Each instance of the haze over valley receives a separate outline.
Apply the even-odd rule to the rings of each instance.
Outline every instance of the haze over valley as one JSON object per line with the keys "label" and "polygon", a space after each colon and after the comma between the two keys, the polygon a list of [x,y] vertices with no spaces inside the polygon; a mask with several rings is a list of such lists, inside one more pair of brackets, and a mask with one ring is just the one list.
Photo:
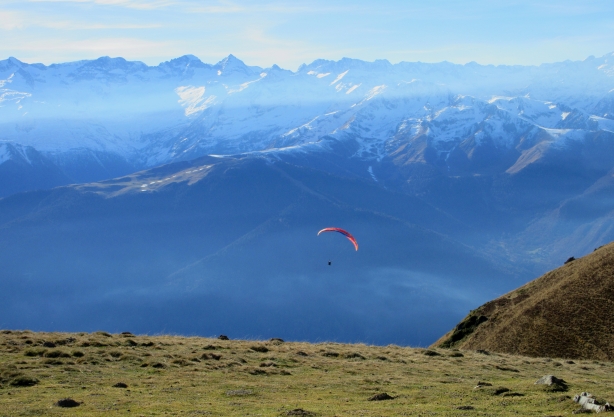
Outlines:
{"label": "haze over valley", "polygon": [[[136,333],[227,334],[239,338],[282,337],[289,340],[356,342],[428,346],[476,307],[531,280],[573,256],[579,257],[614,239],[614,53],[599,57],[534,66],[490,66],[467,64],[340,60],[317,60],[294,71],[248,66],[232,55],[213,65],[188,54],[156,66],[110,57],[51,65],[29,64],[10,58],[0,62],[0,259],[3,267],[0,289],[7,301],[0,305],[0,327],[52,331],[129,330]],[[350,230],[360,245],[358,252],[341,236],[315,235],[329,225]]]}

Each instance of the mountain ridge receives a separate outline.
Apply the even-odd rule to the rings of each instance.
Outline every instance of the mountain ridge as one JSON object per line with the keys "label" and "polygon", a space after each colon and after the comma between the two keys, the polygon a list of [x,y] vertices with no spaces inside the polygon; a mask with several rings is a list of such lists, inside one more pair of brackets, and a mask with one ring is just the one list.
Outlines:
{"label": "mountain ridge", "polygon": [[[137,331],[154,331],[159,326],[179,332],[206,334],[220,330],[223,322],[241,335],[284,330],[285,337],[308,339],[367,340],[380,343],[414,343],[433,338],[476,298],[482,300],[527,275],[496,255],[480,253],[462,240],[469,227],[413,196],[385,189],[368,179],[350,178],[259,156],[204,158],[190,162],[180,162],[112,180],[16,194],[0,200],[0,256],[4,265],[1,289],[12,301],[3,304],[3,317],[12,317],[10,327],[48,326],[51,319],[63,328],[130,322]],[[332,224],[352,230],[361,245],[359,253],[345,241],[317,235],[317,231]],[[137,303],[142,313],[133,318],[123,317],[120,312]],[[415,319],[427,315],[434,324],[426,333]],[[23,315],[18,312],[35,301],[41,308]],[[291,326],[294,320],[313,324],[299,328]],[[380,319],[389,322],[387,327],[371,326]],[[490,279],[489,288],[480,288],[479,281]],[[162,308],[168,316],[151,320]],[[449,262],[436,262],[436,258],[446,258]],[[108,313],[97,315],[101,307]],[[329,324],[325,317],[336,317]]]}
{"label": "mountain ridge", "polygon": [[[319,110],[293,104],[295,112],[300,109],[302,122],[292,119],[283,121],[283,125],[277,128],[280,135],[303,126],[313,129],[309,121],[323,117],[326,112],[348,113],[344,120],[351,120],[354,112],[344,107],[349,106],[355,107],[367,103],[388,90],[389,100],[394,100],[398,97],[420,97],[424,92],[398,90],[399,83],[414,83],[420,79],[427,85],[434,83],[446,87],[437,94],[444,98],[450,94],[460,96],[472,96],[479,100],[484,100],[504,94],[499,87],[485,94],[474,88],[479,82],[480,77],[469,72],[468,79],[462,83],[467,91],[463,91],[451,81],[463,79],[454,72],[418,70],[420,78],[411,76],[415,66],[425,65],[429,68],[439,68],[440,64],[418,64],[413,66],[407,63],[382,65],[379,61],[372,63],[355,60],[345,59],[335,62],[317,60],[295,72],[284,70],[276,78],[287,86],[280,90],[267,81],[275,72],[276,66],[266,69],[258,67],[249,67],[232,55],[214,65],[205,64],[193,56],[182,57],[151,67],[139,62],[131,62],[121,58],[104,57],[91,61],[79,61],[63,64],[55,64],[48,67],[23,63],[13,59],[0,61],[0,74],[4,80],[0,82],[4,90],[4,101],[8,104],[15,103],[17,112],[11,116],[6,104],[3,119],[10,120],[18,115],[33,118],[30,126],[20,121],[20,129],[40,129],[36,121],[41,116],[53,116],[60,110],[49,105],[57,99],[53,85],[57,77],[64,85],[64,95],[75,96],[74,100],[85,103],[94,110],[89,118],[101,120],[95,109],[100,108],[117,119],[123,111],[138,115],[138,107],[145,105],[144,111],[165,111],[164,124],[168,126],[179,123],[190,126],[190,116],[202,115],[209,119],[212,115],[206,116],[207,110],[215,108],[228,101],[230,108],[247,104],[260,106],[265,113],[271,111],[261,97],[254,102],[254,95],[249,92],[256,87],[258,96],[274,94],[276,103],[292,102],[292,90],[301,91],[302,100],[332,100],[333,108]],[[614,87],[614,83],[606,71],[609,67],[607,55],[599,60],[607,63],[600,65],[592,64],[591,70],[604,75],[596,85],[602,85],[599,99],[605,99],[606,93]],[[144,128],[138,124],[129,128],[132,132],[113,131],[106,127],[112,135],[120,135],[121,141],[143,153],[143,144],[148,147],[147,140],[140,145],[128,137]],[[109,151],[124,153],[128,150],[118,146],[116,141],[94,134],[98,139],[97,145],[91,144],[84,147],[103,150],[107,147]],[[477,66],[449,64],[458,69],[478,68],[482,71],[499,71],[498,67]],[[247,150],[259,150],[267,148],[266,143],[260,145],[256,143],[245,149],[231,147],[226,150],[235,153]],[[9,140],[26,145],[34,145],[33,141],[22,134],[13,135]],[[167,68],[183,68],[181,76],[173,82],[173,72],[168,73]],[[131,100],[128,94],[150,96],[148,102]],[[74,105],[65,100],[59,102],[60,107],[69,105],[64,117],[70,116]],[[608,115],[608,104],[600,104],[601,113],[595,115],[601,117]],[[335,129],[326,129],[315,136],[314,140],[332,133]],[[159,127],[152,126],[140,133],[150,134],[159,131]],[[143,85],[148,85],[149,90],[166,90],[166,93],[146,93]],[[585,96],[589,90],[584,85],[582,90],[575,91],[576,96]],[[562,68],[568,72],[575,67],[569,63],[561,63]],[[51,145],[59,149],[70,150],[75,145]],[[99,99],[111,100],[110,105],[100,107]],[[222,71],[231,61],[234,70],[229,73]],[[354,91],[362,97],[362,101],[349,97]],[[176,84],[189,79],[197,85],[186,85]],[[113,110],[122,101],[139,104],[126,107],[124,103]],[[89,114],[81,104],[76,113]],[[204,143],[190,139],[191,146],[197,144],[201,148]],[[527,73],[529,78],[533,76],[528,68],[520,67]],[[233,96],[246,98],[234,103]],[[117,89],[121,86],[128,89],[124,94]],[[582,65],[589,66],[592,60],[585,60]],[[560,100],[558,106],[570,107]],[[225,84],[222,90],[218,84],[221,80]],[[428,95],[421,104],[429,103]],[[169,162],[169,159],[161,159],[156,162]],[[90,89],[80,90],[79,84]],[[570,72],[567,77],[579,77]],[[317,94],[308,91],[316,87]],[[295,140],[284,145],[300,143]],[[530,102],[528,95],[524,94],[525,100]],[[92,82],[91,88],[83,83]],[[343,120],[336,128],[344,126]],[[327,85],[333,89],[321,89]],[[181,117],[182,105],[185,116]],[[192,153],[192,157],[203,156]],[[206,132],[207,124],[204,129],[200,135]],[[33,74],[29,74],[29,69],[34,70]],[[38,146],[39,150],[49,151]],[[260,84],[266,88],[257,88]],[[298,85],[295,80],[301,80]],[[243,125],[243,130],[249,130]],[[340,98],[342,101],[335,104]],[[172,141],[183,140],[179,138]],[[276,91],[269,88],[275,87]],[[156,107],[151,107],[154,102]],[[175,100],[171,99],[174,94]]]}
{"label": "mountain ridge", "polygon": [[[307,312],[324,323],[326,314],[339,316],[336,333],[331,326],[307,329],[311,338],[336,334],[345,340],[432,341],[470,308],[537,276],[573,255],[580,256],[614,238],[613,211],[609,197],[614,161],[614,114],[612,56],[533,67],[501,67],[468,65],[317,60],[295,72],[276,67],[250,67],[232,55],[215,64],[205,64],[193,56],[184,56],[153,67],[110,57],[49,66],[24,64],[12,59],[0,61],[0,209],[4,271],[16,308],[41,301],[41,320],[72,320],[39,299],[46,292],[98,323],[95,309],[125,308],[129,294],[151,313],[165,309],[230,322],[247,332],[248,319],[262,312],[275,328],[286,328],[282,306],[297,306],[286,318]],[[362,251],[346,253],[325,237],[314,241],[313,231],[332,225],[349,228],[360,237]],[[413,313],[434,323],[427,330],[410,321]],[[71,288],[70,297],[53,292],[62,285]],[[156,310],[144,293],[165,307]],[[146,328],[152,323],[143,318],[134,324]],[[211,331],[206,320],[197,331]],[[198,296],[188,294],[185,288],[197,288]],[[377,320],[391,323],[380,329]]]}
{"label": "mountain ridge", "polygon": [[611,361],[614,357],[614,346],[612,342],[612,305],[614,298],[614,285],[612,281],[614,274],[614,243],[610,243],[579,259],[570,258],[563,266],[547,273],[511,292],[489,302],[474,310],[450,332],[440,338],[433,346],[489,351],[541,357],[554,357],[574,359],[598,359]]}

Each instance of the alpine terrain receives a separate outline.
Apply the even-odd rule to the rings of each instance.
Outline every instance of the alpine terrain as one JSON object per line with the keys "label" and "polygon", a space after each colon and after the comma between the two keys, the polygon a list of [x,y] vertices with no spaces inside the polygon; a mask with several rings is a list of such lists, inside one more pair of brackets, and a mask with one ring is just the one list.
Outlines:
{"label": "alpine terrain", "polygon": [[[110,57],[52,65],[26,64],[12,57],[0,62],[0,287],[6,301],[0,304],[0,327],[66,331],[121,330],[209,335],[227,333],[239,337],[282,337],[292,340],[330,340],[429,345],[475,307],[510,291],[572,257],[584,255],[614,239],[614,53],[602,57],[533,66],[484,66],[479,64],[366,62],[345,58],[339,61],[317,60],[294,71],[248,66],[232,55],[211,66],[190,55],[152,66]],[[340,234],[315,235],[325,226],[348,229],[358,240],[358,251]]]}

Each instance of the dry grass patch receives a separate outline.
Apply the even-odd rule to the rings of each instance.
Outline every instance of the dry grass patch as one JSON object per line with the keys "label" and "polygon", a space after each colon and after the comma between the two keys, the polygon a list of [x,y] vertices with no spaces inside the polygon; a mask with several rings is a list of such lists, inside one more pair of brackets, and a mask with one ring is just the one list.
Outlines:
{"label": "dry grass patch", "polygon": [[453,329],[436,342],[433,346],[500,352],[537,357],[541,356],[562,357],[567,359],[588,358],[604,361],[614,361],[614,280],[614,243],[610,243],[581,258],[553,270],[513,291],[487,303],[474,310]]}

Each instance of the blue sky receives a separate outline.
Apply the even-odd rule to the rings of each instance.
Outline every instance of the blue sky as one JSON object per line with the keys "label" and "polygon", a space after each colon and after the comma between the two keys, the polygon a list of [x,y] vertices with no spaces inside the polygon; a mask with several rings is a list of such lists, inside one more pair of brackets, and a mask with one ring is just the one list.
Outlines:
{"label": "blue sky", "polygon": [[404,61],[440,62],[445,60],[457,63],[475,61],[482,64],[536,64],[566,60],[582,60],[591,55],[600,56],[614,51],[614,0],[507,1],[493,0],[414,0],[290,1],[239,0],[235,1],[153,0],[0,0],[0,60],[12,56],[29,63],[40,62],[47,64],[108,56],[119,56],[153,65],[186,54],[194,54],[206,63],[214,63],[231,53],[251,65],[269,67],[275,64],[295,71],[301,63],[309,63],[318,58],[337,60],[346,57],[368,60],[387,59],[393,63]]}

